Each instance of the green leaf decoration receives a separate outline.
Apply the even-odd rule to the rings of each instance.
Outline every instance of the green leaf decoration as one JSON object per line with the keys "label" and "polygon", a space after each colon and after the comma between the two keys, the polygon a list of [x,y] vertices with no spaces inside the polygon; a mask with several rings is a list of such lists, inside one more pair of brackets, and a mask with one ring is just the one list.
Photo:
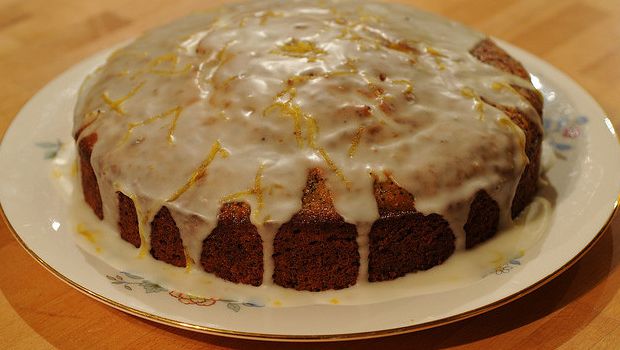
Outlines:
{"label": "green leaf decoration", "polygon": [[120,272],[124,275],[132,279],[143,279],[142,277],[126,272]]}
{"label": "green leaf decoration", "polygon": [[53,151],[46,152],[44,155],[44,158],[47,159],[54,159],[57,155],[57,151],[53,150]]}
{"label": "green leaf decoration", "polygon": [[59,139],[55,142],[39,142],[35,143],[36,146],[40,148],[47,150],[44,154],[44,159],[53,159],[57,157],[58,153],[62,146],[62,143]]}
{"label": "green leaf decoration", "polygon": [[146,293],[155,293],[165,291],[167,291],[167,289],[162,287],[155,283],[146,280],[142,281],[140,285],[143,287]]}
{"label": "green leaf decoration", "polygon": [[249,307],[264,307],[264,305],[248,302],[245,302],[241,304],[244,306]]}
{"label": "green leaf decoration", "polygon": [[34,144],[37,145],[35,146],[42,148],[53,148],[58,147],[58,143],[56,142],[39,142]]}
{"label": "green leaf decoration", "polygon": [[235,303],[228,303],[227,306],[227,308],[233,310],[235,312],[239,312],[241,307],[240,306],[239,304]]}

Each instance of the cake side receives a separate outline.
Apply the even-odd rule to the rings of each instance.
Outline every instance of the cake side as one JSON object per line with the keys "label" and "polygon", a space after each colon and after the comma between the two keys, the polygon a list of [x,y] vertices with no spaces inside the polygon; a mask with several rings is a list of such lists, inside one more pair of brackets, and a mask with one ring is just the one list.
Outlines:
{"label": "cake side", "polygon": [[218,219],[218,224],[208,237],[204,240],[200,262],[204,270],[231,282],[247,284],[257,286],[262,284],[264,271],[263,262],[262,240],[256,228],[250,221],[250,208],[247,203],[237,202],[223,204]]}
{"label": "cake side", "polygon": [[426,270],[443,262],[452,254],[455,248],[455,237],[447,221],[437,214],[424,215],[415,209],[415,198],[389,179],[381,182],[375,181],[374,190],[381,217],[373,223],[369,236],[368,281],[372,282],[390,280],[418,270]]}
{"label": "cake side", "polygon": [[181,238],[180,231],[176,223],[169,210],[166,206],[162,206],[154,217],[150,224],[151,228],[150,233],[150,253],[155,259],[164,261],[174,266],[183,267],[187,267],[187,257],[184,250],[184,246]]}
{"label": "cake side", "polygon": [[96,133],[93,133],[80,139],[78,145],[79,164],[81,183],[85,201],[92,209],[94,213],[99,219],[103,219],[103,207],[97,177],[92,167],[91,160],[92,151],[97,141],[98,137]]}
{"label": "cake side", "polygon": [[117,192],[118,198],[118,205],[119,213],[118,228],[122,239],[132,244],[134,247],[139,248],[142,240],[140,235],[137,211],[136,212],[135,204],[132,199],[121,192]]}
{"label": "cake side", "polygon": [[309,171],[307,183],[302,195],[302,207],[290,220],[279,228],[274,240],[273,258],[274,262],[273,282],[284,287],[300,290],[319,291],[330,289],[341,289],[356,284],[360,263],[356,239],[357,233],[355,225],[345,222],[334,208],[330,192],[322,175],[324,171],[315,168]]}
{"label": "cake side", "polygon": [[[530,119],[524,110],[509,106],[505,106],[483,97],[484,102],[504,112],[525,134],[525,151],[528,161],[519,182],[511,207],[511,214],[513,218],[517,216],[533,198],[536,192],[538,179],[540,171],[540,162],[542,142],[542,130],[539,125]],[[470,52],[481,61],[502,70],[529,80],[529,74],[522,65],[488,38],[478,43]],[[536,110],[538,116],[542,122],[543,98],[538,90],[517,86],[509,86],[516,91]]]}

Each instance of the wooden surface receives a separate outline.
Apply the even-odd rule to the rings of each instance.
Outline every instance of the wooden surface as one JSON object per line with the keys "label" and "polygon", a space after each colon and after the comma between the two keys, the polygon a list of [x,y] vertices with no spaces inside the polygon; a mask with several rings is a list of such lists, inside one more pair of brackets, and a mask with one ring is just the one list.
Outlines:
{"label": "wooden surface", "polygon": [[[426,348],[447,347],[470,348],[620,348],[620,218],[616,218],[594,248],[573,267],[536,291],[505,306],[477,317],[429,330],[405,335],[341,344],[307,345],[303,348],[340,348],[344,346],[363,348]],[[0,135],[4,132],[22,105],[50,80],[68,68],[100,50],[196,9],[208,7],[225,1],[104,0],[96,1],[68,0],[0,0]],[[85,296],[66,285],[41,267],[22,249],[4,224],[0,224],[0,348],[54,348],[69,349],[110,348],[198,348],[217,349],[240,348],[291,348],[298,344],[278,344],[230,339],[184,331],[142,320],[115,310]],[[411,0],[405,1],[462,22],[521,47],[548,61],[568,74],[584,87],[598,100],[618,128],[620,123],[620,0],[507,0],[503,1],[489,0]]]}

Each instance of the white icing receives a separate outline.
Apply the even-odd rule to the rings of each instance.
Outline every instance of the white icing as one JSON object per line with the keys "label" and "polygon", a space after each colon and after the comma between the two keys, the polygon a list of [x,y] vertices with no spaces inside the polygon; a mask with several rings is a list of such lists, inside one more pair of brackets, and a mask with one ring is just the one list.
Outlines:
{"label": "white icing", "polygon": [[438,213],[447,219],[456,237],[457,248],[464,248],[463,228],[473,195],[482,188],[499,203],[504,226],[510,222],[510,204],[526,161],[523,134],[501,111],[480,102],[479,96],[522,110],[538,124],[537,112],[511,88],[497,89],[495,83],[533,88],[530,82],[477,61],[469,52],[484,36],[458,24],[405,6],[348,1],[260,1],[196,14],[153,31],[113,54],[105,65],[85,81],[75,112],[75,131],[85,126],[82,137],[96,131],[99,137],[90,160],[100,183],[105,221],[114,226],[118,220],[116,190],[134,198],[140,219],[144,252],[149,252],[150,221],[163,204],[169,208],[179,228],[187,254],[195,262],[200,261],[201,244],[215,226],[222,201],[243,200],[251,206],[251,219],[264,241],[265,283],[270,284],[273,265],[270,252],[277,229],[299,210],[308,168],[323,167],[337,212],[348,222],[357,225],[362,259],[361,277],[367,269],[367,230],[378,216],[370,175],[389,171],[393,180],[416,197],[416,209],[424,214]]}
{"label": "white icing", "polygon": [[357,238],[358,250],[360,257],[360,267],[356,284],[365,283],[368,279],[368,268],[369,246],[369,234],[371,230],[372,224],[357,224]]}

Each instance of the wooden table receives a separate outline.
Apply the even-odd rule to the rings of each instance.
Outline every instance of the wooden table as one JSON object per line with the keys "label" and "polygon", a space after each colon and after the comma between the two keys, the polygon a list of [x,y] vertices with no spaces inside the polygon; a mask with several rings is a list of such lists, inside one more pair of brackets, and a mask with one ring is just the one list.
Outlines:
{"label": "wooden table", "polygon": [[[417,345],[423,348],[446,347],[477,348],[620,348],[620,217],[615,219],[597,244],[577,264],[533,293],[491,312],[452,324],[416,333],[344,344],[314,344],[315,348],[338,348],[345,345],[371,349],[381,347],[410,348]],[[104,0],[96,1],[68,0],[0,0],[0,135],[4,132],[22,105],[51,79],[78,62],[102,49],[134,36],[149,28],[181,16],[192,10],[212,6],[225,1]],[[19,245],[5,225],[0,224],[0,348],[120,348],[253,348],[290,348],[295,345],[230,339],[171,328],[124,314],[89,298],[66,285],[41,267]],[[620,0],[503,0],[412,0],[404,1],[457,20],[528,50],[564,71],[589,91],[600,103],[618,128],[620,123]]]}

